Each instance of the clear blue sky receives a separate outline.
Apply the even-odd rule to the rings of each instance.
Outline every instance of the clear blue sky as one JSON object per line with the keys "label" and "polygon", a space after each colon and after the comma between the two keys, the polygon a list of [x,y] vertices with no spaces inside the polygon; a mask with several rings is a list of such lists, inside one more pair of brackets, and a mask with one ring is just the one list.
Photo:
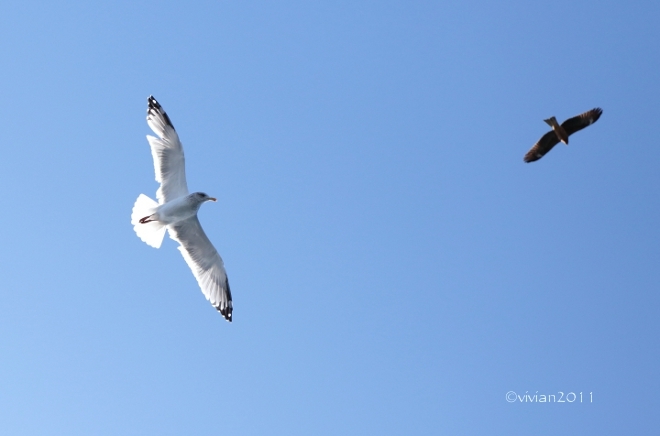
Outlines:
{"label": "clear blue sky", "polygon": [[[4,435],[318,435],[649,434],[659,423],[660,156],[657,128],[660,111],[660,3],[615,1],[493,2],[463,0],[435,2],[4,2],[0,9],[0,107],[1,179],[0,426]],[[234,297],[234,323],[227,324],[205,299],[171,239],[158,251],[138,240],[130,224],[131,206],[140,192],[154,197],[157,188],[146,133],[146,98],[153,93],[175,124],[186,150],[189,187],[219,198],[199,212],[202,225],[224,259]],[[527,165],[521,158],[549,127],[541,120],[553,115],[562,120],[595,107],[603,107],[602,119],[538,161]],[[583,394],[583,403],[506,402],[507,391],[521,395]]]}

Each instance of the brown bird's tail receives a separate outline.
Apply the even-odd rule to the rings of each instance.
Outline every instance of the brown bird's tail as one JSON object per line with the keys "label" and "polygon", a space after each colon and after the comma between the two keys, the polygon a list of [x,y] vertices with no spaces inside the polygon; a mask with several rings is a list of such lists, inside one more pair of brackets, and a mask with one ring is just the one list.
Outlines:
{"label": "brown bird's tail", "polygon": [[559,126],[555,117],[554,116],[552,117],[544,120],[546,123],[554,129]]}

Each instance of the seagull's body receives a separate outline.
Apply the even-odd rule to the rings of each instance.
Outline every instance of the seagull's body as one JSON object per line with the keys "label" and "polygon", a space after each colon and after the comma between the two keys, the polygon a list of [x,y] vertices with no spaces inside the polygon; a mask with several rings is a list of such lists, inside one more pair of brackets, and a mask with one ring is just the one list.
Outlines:
{"label": "seagull's body", "polygon": [[203,202],[208,201],[218,201],[214,198],[210,197],[203,193],[193,193],[170,201],[157,207],[154,213],[139,219],[139,224],[145,224],[151,222],[158,222],[163,225],[171,225],[192,217],[196,215]]}
{"label": "seagull's body", "polygon": [[201,227],[196,213],[204,202],[217,200],[200,191],[189,195],[185,175],[185,161],[182,146],[177,134],[169,118],[158,102],[151,95],[148,100],[147,123],[159,137],[147,136],[154,160],[156,179],[161,185],[157,192],[158,203],[143,194],[138,197],[132,211],[131,221],[138,236],[146,243],[155,248],[160,248],[166,229],[172,238],[180,244],[179,249],[193,273],[205,296],[211,303],[228,321],[232,322],[232,297],[223,262]]}

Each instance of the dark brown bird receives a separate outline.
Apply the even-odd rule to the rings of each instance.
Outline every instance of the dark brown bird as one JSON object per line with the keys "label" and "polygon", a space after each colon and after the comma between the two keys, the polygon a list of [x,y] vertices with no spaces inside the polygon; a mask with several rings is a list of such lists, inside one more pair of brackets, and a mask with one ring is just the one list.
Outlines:
{"label": "dark brown bird", "polygon": [[594,108],[577,116],[567,119],[560,126],[554,116],[544,121],[552,127],[552,130],[543,135],[539,141],[530,149],[524,157],[524,161],[528,163],[538,160],[551,150],[557,144],[561,141],[568,146],[568,140],[570,135],[592,124],[598,120],[602,113],[602,109],[598,108]]}

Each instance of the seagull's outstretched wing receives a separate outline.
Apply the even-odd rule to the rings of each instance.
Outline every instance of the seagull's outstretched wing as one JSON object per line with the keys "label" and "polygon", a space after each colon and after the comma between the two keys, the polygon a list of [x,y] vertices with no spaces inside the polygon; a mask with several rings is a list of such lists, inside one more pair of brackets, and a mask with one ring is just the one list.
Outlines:
{"label": "seagull's outstretched wing", "polygon": [[232,297],[223,261],[203,230],[196,215],[168,227],[171,238],[180,244],[179,249],[194,275],[205,296],[210,302],[224,317],[227,321],[232,322]]}
{"label": "seagull's outstretched wing", "polygon": [[147,121],[149,126],[159,138],[147,135],[154,161],[156,182],[162,183],[157,192],[157,199],[161,205],[172,200],[188,194],[185,172],[185,160],[182,145],[176,132],[167,114],[152,95],[148,99]]}

